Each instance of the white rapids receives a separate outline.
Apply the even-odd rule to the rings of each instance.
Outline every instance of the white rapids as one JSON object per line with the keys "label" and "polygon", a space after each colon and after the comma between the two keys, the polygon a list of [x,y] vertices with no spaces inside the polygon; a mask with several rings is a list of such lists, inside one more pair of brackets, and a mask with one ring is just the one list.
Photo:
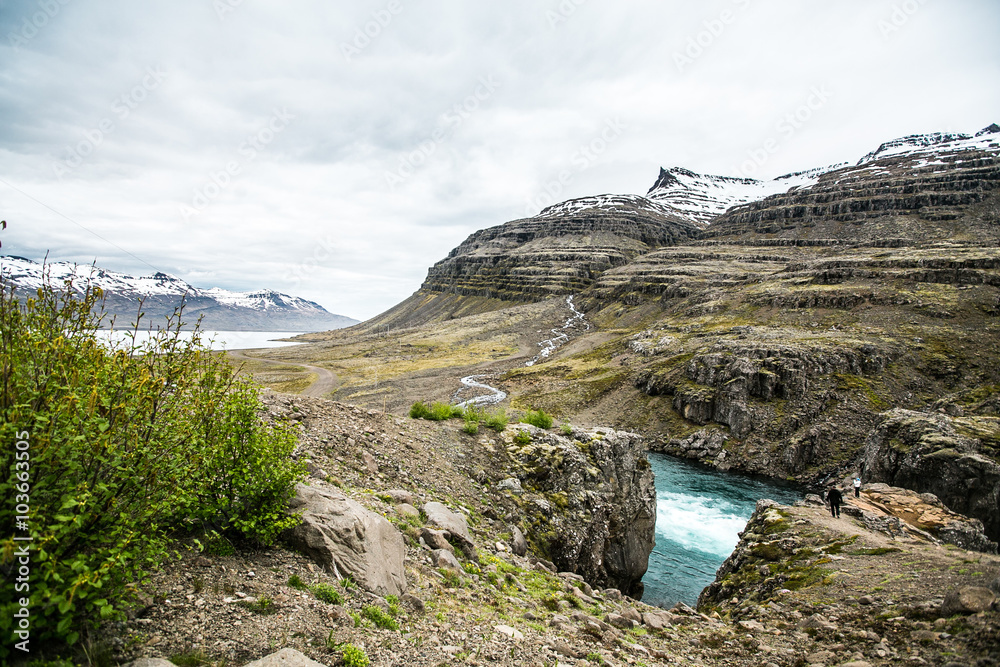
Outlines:
{"label": "white rapids", "polygon": [[[563,326],[552,330],[553,337],[537,343],[543,349],[524,366],[532,366],[541,360],[548,358],[559,347],[570,340],[568,331],[582,324],[585,332],[590,329],[590,324],[586,321],[584,313],[576,309],[574,302],[574,296],[567,296],[566,302],[572,313]],[[485,406],[498,404],[507,398],[507,393],[478,380],[488,376],[484,375],[471,375],[460,379],[463,388],[456,391],[455,398],[466,389],[477,389],[489,392],[458,403],[455,407]]]}

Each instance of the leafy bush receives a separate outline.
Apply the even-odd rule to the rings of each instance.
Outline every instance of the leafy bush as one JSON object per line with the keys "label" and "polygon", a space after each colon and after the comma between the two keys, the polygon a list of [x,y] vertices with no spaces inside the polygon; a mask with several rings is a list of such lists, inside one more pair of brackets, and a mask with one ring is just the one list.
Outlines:
{"label": "leafy bush", "polygon": [[411,407],[409,413],[409,417],[413,419],[429,419],[430,411],[424,403],[417,401]]}
{"label": "leafy bush", "polygon": [[470,435],[474,435],[478,434],[479,428],[479,421],[470,418],[466,416],[462,429],[466,433]]}
{"label": "leafy bush", "polygon": [[446,403],[440,402],[434,402],[428,407],[424,403],[417,401],[411,407],[409,413],[410,417],[416,419],[424,419],[434,421],[443,421],[453,418],[462,418],[464,415],[464,410],[457,406],[452,406]]}
{"label": "leafy bush", "polygon": [[553,425],[553,418],[542,410],[532,411],[534,410],[529,410],[521,419],[520,421],[543,429],[550,429]]}
{"label": "leafy bush", "polygon": [[[454,413],[453,407],[448,404],[440,402],[434,402],[430,407],[430,415],[426,418],[435,421],[442,421],[447,420],[456,415]],[[461,416],[460,408],[457,416]]]}
{"label": "leafy bush", "polygon": [[308,590],[308,587],[298,574],[292,574],[287,581],[287,585],[292,588],[299,590]]}
{"label": "leafy bush", "polygon": [[375,605],[366,605],[362,610],[362,615],[373,623],[377,627],[384,629],[395,630],[399,630],[399,623],[387,612],[380,607]]}
{"label": "leafy bush", "polygon": [[487,427],[492,429],[498,433],[503,431],[508,426],[508,419],[505,410],[499,410],[486,416],[483,422]]}
{"label": "leafy bush", "polygon": [[[296,441],[290,427],[262,423],[257,389],[238,377],[224,359],[203,347],[197,330],[190,341],[180,336],[180,312],[144,345],[133,338],[112,348],[94,334],[101,321],[101,290],[88,286],[80,296],[68,284],[60,291],[45,284],[34,297],[19,301],[0,278],[0,425],[0,459],[0,498],[30,497],[28,512],[17,512],[14,502],[0,505],[0,525],[16,526],[16,515],[28,516],[15,536],[31,538],[32,641],[55,647],[76,642],[103,619],[121,617],[120,605],[127,585],[142,579],[148,570],[168,557],[168,533],[196,528],[268,544],[296,519],[284,513],[296,480],[304,476],[304,465],[290,459]],[[11,566],[19,543],[10,538],[0,541],[0,569],[6,580],[0,586],[0,634],[12,636],[16,597]],[[0,661],[10,655],[11,645],[0,646]]]}
{"label": "leafy bush", "polygon": [[369,667],[370,661],[363,649],[348,643],[339,647],[345,667]]}
{"label": "leafy bush", "polygon": [[332,604],[340,604],[344,601],[341,594],[334,585],[323,583],[318,583],[308,588],[317,599]]}
{"label": "leafy bush", "polygon": [[531,434],[524,430],[519,430],[513,438],[514,442],[523,445],[531,444],[532,440]]}

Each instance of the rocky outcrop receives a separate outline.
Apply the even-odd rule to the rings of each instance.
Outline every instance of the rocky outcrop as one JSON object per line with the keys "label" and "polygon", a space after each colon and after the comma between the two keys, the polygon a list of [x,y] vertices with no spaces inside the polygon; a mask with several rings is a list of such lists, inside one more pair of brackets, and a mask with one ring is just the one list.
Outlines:
{"label": "rocky outcrop", "polygon": [[954,545],[968,550],[996,554],[998,545],[986,536],[983,524],[979,519],[971,518],[949,510],[934,494],[917,492],[881,483],[866,484],[859,497],[854,497],[846,486],[842,489],[848,501],[843,510],[845,515],[857,517],[869,528],[894,536],[907,535]]}
{"label": "rocky outcrop", "polygon": [[895,409],[884,414],[882,421],[868,438],[861,456],[861,470],[864,478],[935,495],[951,510],[981,520],[989,537],[995,541],[1000,540],[1000,466],[994,458],[983,451],[983,442],[971,433],[1000,433],[1000,420],[992,417],[954,417],[944,414]]}
{"label": "rocky outcrop", "polygon": [[[607,429],[590,432],[574,432],[570,438],[521,424],[505,433],[509,453],[516,467],[513,471],[525,490],[518,496],[511,495],[520,504],[528,539],[550,557],[558,570],[579,574],[594,587],[615,588],[636,599],[642,596],[642,580],[654,542],[655,510],[655,490],[652,470],[645,456],[645,443],[639,435]],[[530,433],[531,442],[523,445],[514,440],[515,430]]]}
{"label": "rocky outcrop", "polygon": [[366,590],[382,595],[400,595],[408,590],[403,563],[405,549],[402,536],[385,518],[368,510],[336,489],[310,487],[298,483],[295,495],[289,503],[290,512],[302,514],[302,523],[286,532],[286,539],[290,544],[312,558],[326,570],[338,577],[349,576]]}

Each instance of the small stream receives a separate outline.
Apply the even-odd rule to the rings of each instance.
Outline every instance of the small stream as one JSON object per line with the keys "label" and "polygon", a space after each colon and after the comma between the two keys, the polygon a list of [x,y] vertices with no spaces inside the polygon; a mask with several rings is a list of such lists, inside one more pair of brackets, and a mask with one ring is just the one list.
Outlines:
{"label": "small stream", "polygon": [[768,498],[784,504],[790,504],[803,497],[803,493],[794,487],[770,481],[717,471],[666,455],[651,452],[647,455],[654,471],[657,501],[656,541],[643,582],[645,586],[642,602],[667,608],[679,602],[694,606],[702,589],[714,580],[716,571],[731,553],[739,540],[738,533],[743,530],[759,499]]}
{"label": "small stream", "polygon": [[[540,352],[524,365],[529,367],[546,358],[562,345],[570,340],[569,331],[582,326],[585,332],[591,328],[585,317],[584,313],[576,309],[574,302],[572,294],[566,298],[566,303],[572,314],[561,327],[550,330],[554,337],[539,342]],[[498,404],[507,398],[507,393],[480,381],[488,375],[472,375],[461,378],[460,383],[464,386],[456,391],[453,397],[453,401],[458,400],[462,392],[469,389],[488,392],[457,403],[455,407],[486,406]]]}

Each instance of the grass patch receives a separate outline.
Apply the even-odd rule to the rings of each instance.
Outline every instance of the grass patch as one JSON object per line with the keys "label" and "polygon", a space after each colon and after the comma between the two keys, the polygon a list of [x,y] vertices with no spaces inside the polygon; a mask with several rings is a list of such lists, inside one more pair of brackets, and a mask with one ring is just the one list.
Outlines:
{"label": "grass patch", "polygon": [[552,417],[543,410],[539,409],[540,410],[529,410],[525,415],[521,417],[520,422],[530,424],[542,429],[548,429],[552,428],[554,422]]}
{"label": "grass patch", "polygon": [[343,597],[336,587],[330,584],[324,583],[318,583],[308,588],[317,599],[327,603],[339,605],[343,603]]}
{"label": "grass patch", "polygon": [[307,590],[308,587],[298,574],[292,574],[288,579],[286,583],[291,588],[298,590]]}
{"label": "grass patch", "polygon": [[398,621],[391,615],[380,607],[375,605],[366,605],[362,610],[362,616],[372,622],[377,627],[397,631],[400,627]]}

